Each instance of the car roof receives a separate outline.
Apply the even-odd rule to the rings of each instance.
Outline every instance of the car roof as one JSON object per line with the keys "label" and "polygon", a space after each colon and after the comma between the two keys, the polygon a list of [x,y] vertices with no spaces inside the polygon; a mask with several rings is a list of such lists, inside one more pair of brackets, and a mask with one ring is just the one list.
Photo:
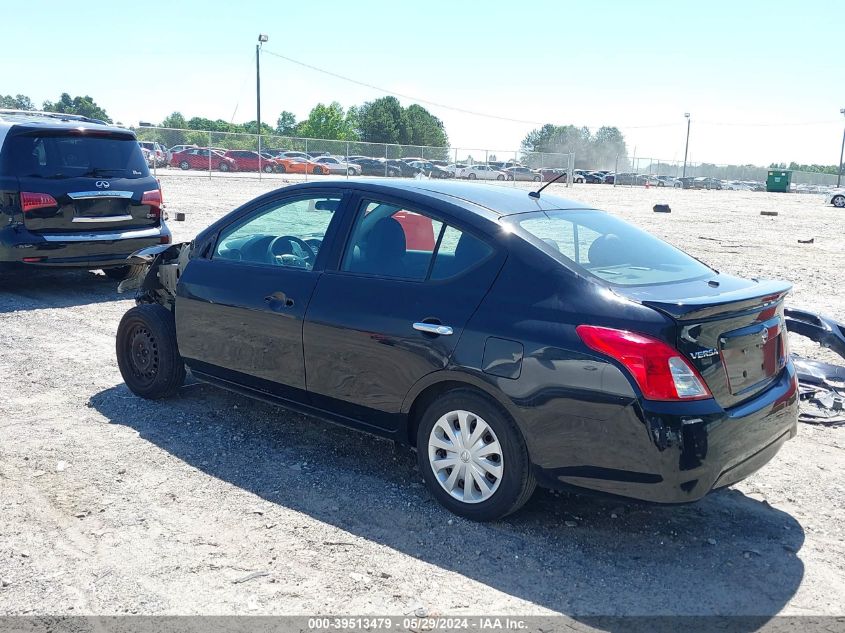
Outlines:
{"label": "car roof", "polygon": [[561,209],[590,209],[591,207],[582,203],[546,193],[541,194],[540,199],[529,196],[529,190],[505,185],[497,185],[446,180],[426,180],[352,178],[339,181],[330,181],[324,180],[293,185],[298,188],[316,188],[337,183],[345,187],[353,186],[357,190],[398,195],[409,193],[431,195],[450,202],[479,215],[493,215],[501,217],[522,213]]}
{"label": "car roof", "polygon": [[31,111],[0,109],[0,128],[23,127],[30,129],[47,128],[58,129],[89,129],[135,135],[132,131],[128,129],[111,125],[99,120],[81,116],[62,113],[54,113]]}

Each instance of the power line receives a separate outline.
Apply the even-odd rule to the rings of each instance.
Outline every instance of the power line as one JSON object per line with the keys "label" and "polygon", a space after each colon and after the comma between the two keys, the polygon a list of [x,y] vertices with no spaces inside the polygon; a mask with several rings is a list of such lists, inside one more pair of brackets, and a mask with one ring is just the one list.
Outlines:
{"label": "power line", "polygon": [[[262,52],[314,71],[364,87],[381,92],[389,95],[432,106],[475,116],[516,123],[543,126],[546,122],[519,119],[471,110],[436,102],[419,97],[393,91],[365,82],[354,79],[289,57],[264,48]],[[664,123],[660,124],[633,126],[616,126],[625,129],[632,129],[666,127],[673,126],[677,123]],[[598,128],[603,126],[583,126],[590,128]]]}
{"label": "power line", "polygon": [[[270,50],[262,47],[262,52],[305,68],[351,83],[397,97],[439,108],[479,117],[509,122],[541,126],[549,122],[544,122],[513,118],[449,105],[410,95],[390,90],[331,71],[310,64]],[[784,123],[752,123],[699,121],[696,125],[747,127],[771,127],[828,125],[839,121],[790,122]],[[660,128],[681,126],[682,122],[677,122],[640,125],[614,126],[623,130]],[[604,126],[577,126],[596,129]]]}

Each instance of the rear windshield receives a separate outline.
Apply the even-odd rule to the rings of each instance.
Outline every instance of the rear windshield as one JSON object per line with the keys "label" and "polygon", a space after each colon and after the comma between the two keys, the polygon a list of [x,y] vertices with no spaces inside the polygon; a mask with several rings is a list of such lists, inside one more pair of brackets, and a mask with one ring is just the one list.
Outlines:
{"label": "rear windshield", "polygon": [[508,219],[542,242],[541,248],[561,258],[575,270],[585,272],[615,285],[634,286],[681,282],[711,276],[714,271],[695,259],[665,242],[617,218],[602,212],[590,210],[565,211],[559,210],[516,215]]}
{"label": "rear windshield", "polygon": [[7,138],[3,149],[2,172],[11,176],[56,179],[84,177],[109,178],[144,178],[149,176],[148,167],[138,144],[132,137],[121,137],[74,132],[20,134]]}

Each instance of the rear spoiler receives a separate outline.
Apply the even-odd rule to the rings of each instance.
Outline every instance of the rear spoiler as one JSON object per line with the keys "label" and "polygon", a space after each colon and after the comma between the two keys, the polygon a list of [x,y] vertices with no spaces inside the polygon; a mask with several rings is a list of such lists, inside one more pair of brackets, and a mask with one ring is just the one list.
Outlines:
{"label": "rear spoiler", "polygon": [[715,296],[711,295],[673,300],[656,300],[646,299],[641,301],[642,304],[662,312],[676,319],[682,321],[707,318],[725,315],[777,304],[790,292],[792,285],[787,283],[778,281],[759,281],[752,287],[725,292]]}

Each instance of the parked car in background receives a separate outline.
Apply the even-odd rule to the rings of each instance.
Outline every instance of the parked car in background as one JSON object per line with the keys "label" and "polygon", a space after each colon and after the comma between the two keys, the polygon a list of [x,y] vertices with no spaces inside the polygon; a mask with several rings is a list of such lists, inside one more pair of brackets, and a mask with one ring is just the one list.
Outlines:
{"label": "parked car in background", "polygon": [[170,166],[179,168],[183,170],[197,169],[204,170],[218,170],[223,172],[236,171],[237,167],[235,161],[216,150],[205,148],[194,148],[173,154],[170,161]]}
{"label": "parked car in background", "polygon": [[453,177],[453,175],[448,171],[430,161],[412,161],[410,165],[426,176],[432,178],[444,179]]}
{"label": "parked car in background", "polygon": [[286,151],[274,156],[277,158],[295,158],[308,160],[312,159],[310,155],[304,152],[294,151]]}
{"label": "parked car in background", "polygon": [[236,171],[262,171],[267,173],[271,173],[277,170],[279,164],[277,160],[273,158],[265,158],[255,151],[249,150],[229,150],[224,155],[234,161]]}
{"label": "parked car in background", "polygon": [[463,169],[467,168],[468,165],[461,163],[452,163],[445,166],[444,169],[447,171],[449,171],[453,178],[458,177],[458,173]]}
{"label": "parked car in background", "polygon": [[[196,379],[373,433],[416,448],[417,467],[431,496],[455,514],[477,521],[496,520],[522,507],[536,487],[575,487],[657,503],[690,503],[747,477],[767,463],[798,430],[798,382],[786,342],[783,301],[791,286],[785,282],[749,280],[722,274],[672,246],[614,216],[547,193],[538,198],[521,189],[458,182],[339,180],[280,188],[236,208],[185,244],[148,249],[132,260],[149,265],[148,282],[116,328],[116,359],[127,388],[148,400],[178,395],[188,367]],[[345,484],[314,472],[326,495],[342,494]],[[382,473],[373,471],[368,483],[378,486]],[[167,417],[167,404],[155,408]]]}
{"label": "parked car in background", "polygon": [[494,180],[503,181],[507,179],[507,177],[505,173],[488,165],[473,165],[460,170],[457,177],[473,180]]}
{"label": "parked car in background", "polygon": [[138,143],[142,148],[146,148],[150,153],[153,162],[153,166],[163,166],[167,164],[167,150],[163,145],[157,142],[145,141],[139,141]]}
{"label": "parked car in background", "polygon": [[559,177],[560,177],[556,182],[563,183],[567,183],[568,177],[566,170],[558,168],[543,168],[536,171],[541,175],[543,181],[548,182],[552,181]]}
{"label": "parked car in background", "polygon": [[391,164],[387,161],[371,158],[358,158],[350,161],[351,163],[359,166],[362,170],[362,175],[367,176],[379,176],[398,177],[402,175],[401,168]]}
{"label": "parked car in background", "polygon": [[724,189],[735,191],[753,191],[753,187],[750,183],[739,181],[734,180],[732,181],[727,181],[723,186]]}
{"label": "parked car in background", "polygon": [[337,157],[329,156],[321,156],[313,159],[313,162],[320,164],[328,168],[330,174],[341,174],[353,176],[362,175],[362,166],[352,163],[348,163]]}
{"label": "parked car in background", "polygon": [[154,161],[152,152],[148,149],[144,147],[140,147],[141,152],[145,162],[150,168],[154,166]]}
{"label": "parked car in background", "polygon": [[689,189],[693,188],[693,183],[695,179],[692,177],[682,177],[676,179],[679,184],[680,188]]}
{"label": "parked car in background", "polygon": [[586,171],[584,170],[577,169],[573,171],[573,183],[586,183]]}
{"label": "parked car in background", "polygon": [[191,149],[195,149],[199,147],[195,145],[184,144],[179,145],[175,145],[168,150],[167,151],[167,163],[170,164],[173,154],[179,153]]}
{"label": "parked car in background", "polygon": [[584,175],[585,182],[589,184],[600,184],[604,183],[605,174],[597,172],[586,172]]}
{"label": "parked car in background", "polygon": [[505,175],[507,180],[514,181],[534,181],[538,182],[542,181],[542,177],[540,173],[525,167],[505,167],[501,170]]}
{"label": "parked car in background", "polygon": [[650,176],[647,180],[649,186],[664,187],[680,188],[681,186],[678,180],[673,177],[665,175],[658,175],[654,176]]}
{"label": "parked car in background", "polygon": [[403,177],[414,177],[418,171],[408,163],[402,160],[396,159],[389,159],[384,162],[394,169],[390,170],[390,176]]}
{"label": "parked car in background", "polygon": [[692,187],[696,189],[715,189],[719,190],[723,189],[721,180],[710,177],[697,177],[693,179]]}
{"label": "parked car in background", "polygon": [[276,171],[280,173],[305,174],[323,175],[327,175],[331,172],[328,167],[319,163],[307,159],[297,158],[288,158],[276,157]]}
{"label": "parked car in background", "polygon": [[829,193],[826,197],[826,203],[838,208],[845,208],[845,189],[835,189]]}
{"label": "parked car in background", "polygon": [[171,234],[162,217],[162,196],[159,183],[150,173],[144,154],[133,132],[81,116],[62,114],[0,110],[0,268],[22,275],[33,268],[68,268],[101,269],[112,279],[123,279],[130,271],[126,258],[137,250],[148,246],[170,243]]}

